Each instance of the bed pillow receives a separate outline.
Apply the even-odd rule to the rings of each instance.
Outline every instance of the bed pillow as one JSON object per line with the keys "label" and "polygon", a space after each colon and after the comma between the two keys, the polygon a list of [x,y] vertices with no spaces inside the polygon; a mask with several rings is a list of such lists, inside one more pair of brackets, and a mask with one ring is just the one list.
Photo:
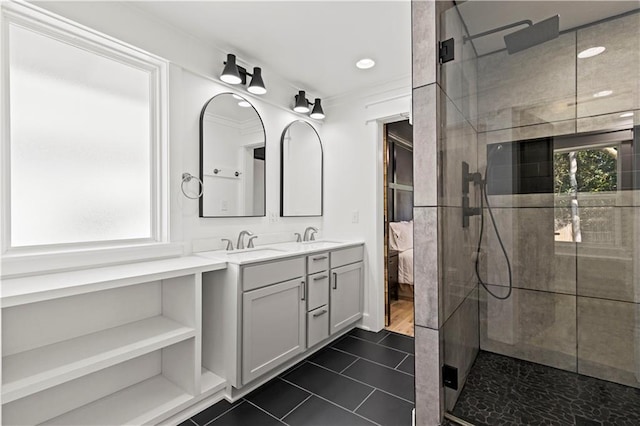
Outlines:
{"label": "bed pillow", "polygon": [[389,224],[390,228],[389,237],[389,246],[391,250],[404,251],[413,248],[413,221],[408,222],[404,221],[402,222],[392,222]]}

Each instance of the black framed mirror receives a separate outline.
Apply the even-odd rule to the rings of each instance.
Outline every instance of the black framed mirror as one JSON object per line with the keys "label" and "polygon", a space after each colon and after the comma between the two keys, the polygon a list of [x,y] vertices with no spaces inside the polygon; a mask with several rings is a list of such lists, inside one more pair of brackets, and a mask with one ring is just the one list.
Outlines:
{"label": "black framed mirror", "polygon": [[306,216],[322,216],[323,212],[323,149],[319,135],[313,126],[304,120],[297,120],[286,126],[281,136],[281,216],[285,217]]}
{"label": "black framed mirror", "polygon": [[231,93],[222,93],[213,97],[205,103],[200,116],[200,177],[203,183],[203,193],[200,199],[199,217],[252,217],[265,216],[266,172],[266,136],[263,122],[257,111],[248,100],[239,95]]}

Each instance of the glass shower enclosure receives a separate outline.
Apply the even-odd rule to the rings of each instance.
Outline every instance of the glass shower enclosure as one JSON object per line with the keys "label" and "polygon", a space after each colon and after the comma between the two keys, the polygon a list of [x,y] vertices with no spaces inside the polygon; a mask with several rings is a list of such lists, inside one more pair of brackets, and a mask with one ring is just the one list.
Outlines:
{"label": "glass shower enclosure", "polygon": [[[552,424],[574,424],[583,420],[606,423],[618,419],[640,419],[640,10],[637,2],[570,2],[483,1],[470,0],[450,7],[440,15],[440,41],[453,39],[454,59],[441,64],[439,84],[442,94],[438,103],[442,133],[439,143],[439,192],[438,241],[443,316],[443,374],[456,374],[457,386],[444,386],[445,410],[474,423],[495,424],[527,424],[548,421]],[[593,388],[592,394],[549,403],[547,389],[562,385],[559,380],[576,384],[576,391]],[[508,370],[504,391],[494,385],[493,400],[474,396],[472,387],[491,380]],[[628,405],[617,405],[607,408],[607,398],[628,401]],[[535,413],[545,405],[554,415]],[[521,407],[534,407],[530,415]]]}

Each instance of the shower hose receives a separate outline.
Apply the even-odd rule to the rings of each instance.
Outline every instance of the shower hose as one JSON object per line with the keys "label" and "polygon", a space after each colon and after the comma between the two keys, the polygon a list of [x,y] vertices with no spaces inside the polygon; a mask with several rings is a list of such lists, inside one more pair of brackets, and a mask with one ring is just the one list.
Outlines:
{"label": "shower hose", "polygon": [[[488,176],[493,158],[496,152],[502,149],[502,145],[498,145],[497,149],[493,154],[489,156],[485,173],[485,178],[480,180],[480,188],[481,192],[480,203],[480,231],[476,253],[475,266],[475,271],[479,282],[488,294],[499,300],[506,300],[511,296],[513,287],[512,271],[509,257],[499,232],[487,194],[487,186]],[[484,202],[486,202],[488,212],[498,241],[505,258],[508,272],[508,291],[506,295],[502,296],[497,295],[488,288],[488,284],[481,278],[479,265],[484,229]]]}

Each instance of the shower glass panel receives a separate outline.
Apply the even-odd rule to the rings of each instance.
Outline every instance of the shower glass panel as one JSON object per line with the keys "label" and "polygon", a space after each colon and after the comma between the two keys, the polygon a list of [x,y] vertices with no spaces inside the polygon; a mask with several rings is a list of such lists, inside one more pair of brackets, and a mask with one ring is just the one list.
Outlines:
{"label": "shower glass panel", "polygon": [[[472,422],[494,424],[500,417],[527,423],[526,419],[513,417],[514,410],[543,403],[523,396],[515,403],[513,394],[495,389],[495,406],[480,398],[490,410],[475,409],[464,394],[476,385],[491,382],[491,368],[530,370],[529,374],[510,374],[508,386],[519,391],[545,383],[555,386],[547,367],[564,370],[568,383],[596,383],[591,400],[581,400],[579,404],[551,405],[546,401],[551,420],[568,425],[583,419],[614,424],[617,420],[600,409],[612,395],[625,395],[629,404],[619,406],[616,419],[640,417],[640,351],[640,7],[634,2],[547,2],[470,0],[449,8],[440,15],[440,40],[455,39],[455,60],[440,65],[439,96],[440,125],[439,240],[439,256],[444,364],[457,369],[458,390],[445,387],[445,409]],[[469,188],[468,206],[462,202],[467,179]],[[469,176],[462,172],[462,162],[469,164]],[[470,216],[468,227],[463,227],[462,215]]]}

